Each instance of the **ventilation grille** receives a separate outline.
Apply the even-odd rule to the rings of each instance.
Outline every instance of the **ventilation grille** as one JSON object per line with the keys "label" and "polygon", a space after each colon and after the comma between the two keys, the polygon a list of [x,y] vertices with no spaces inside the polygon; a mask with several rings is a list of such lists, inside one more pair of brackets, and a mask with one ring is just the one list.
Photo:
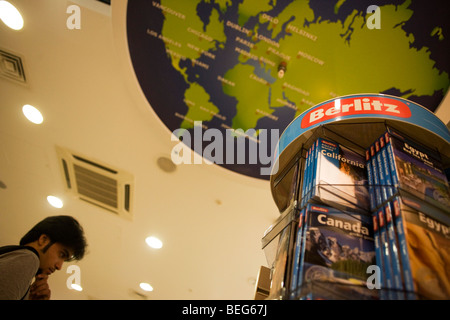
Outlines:
{"label": "ventilation grille", "polygon": [[79,199],[107,210],[127,219],[132,220],[131,196],[131,192],[134,186],[132,175],[99,162],[80,155],[63,148],[57,147],[57,152],[60,162],[66,186],[69,191],[77,196]]}
{"label": "ventilation grille", "polygon": [[0,75],[10,80],[13,80],[23,84],[27,83],[26,82],[26,78],[23,66],[22,59],[18,56],[1,49],[0,50]]}

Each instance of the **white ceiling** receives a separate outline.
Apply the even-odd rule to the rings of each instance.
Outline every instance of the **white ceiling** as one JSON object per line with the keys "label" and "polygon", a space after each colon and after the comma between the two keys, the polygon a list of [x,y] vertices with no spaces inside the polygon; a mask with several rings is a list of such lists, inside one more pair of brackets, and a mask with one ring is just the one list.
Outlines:
{"label": "white ceiling", "polygon": [[[14,244],[37,222],[49,215],[70,214],[77,218],[85,228],[89,246],[84,260],[75,263],[80,267],[83,292],[67,289],[67,264],[50,278],[53,299],[141,299],[133,291],[146,295],[148,299],[253,299],[254,283],[260,266],[267,263],[260,243],[264,232],[279,215],[270,191],[269,182],[243,176],[214,165],[179,165],[174,173],[162,172],[155,163],[159,156],[169,156],[176,143],[171,141],[171,133],[156,116],[141,91],[133,72],[127,49],[125,30],[126,1],[114,1],[112,6],[92,6],[93,0],[64,1],[60,0],[13,0],[14,5],[21,11],[26,23],[22,31],[13,31],[0,22],[0,47],[23,57],[27,83],[26,87],[0,77],[0,180],[8,187],[0,190],[0,245]],[[135,176],[134,218],[131,222],[75,198],[66,192],[55,149],[57,144],[129,172]],[[66,28],[67,7],[75,3],[81,6],[81,30],[70,30]],[[45,119],[43,124],[36,125],[25,120],[21,109],[24,104],[32,104],[41,110]],[[45,201],[48,194],[62,197],[66,203],[62,209],[54,209]],[[161,250],[150,249],[144,241],[150,234],[158,237],[165,243]],[[450,121],[448,97],[445,108],[441,107],[437,113],[446,124]],[[146,294],[139,287],[139,282],[149,282],[155,290]]]}
{"label": "white ceiling", "polygon": [[[174,173],[163,172],[156,165],[157,157],[169,156],[176,143],[171,141],[171,133],[156,116],[141,92],[134,75],[127,51],[125,33],[125,1],[115,1],[112,14],[102,14],[83,5],[92,1],[17,0],[11,1],[22,13],[25,23],[22,31],[13,31],[0,22],[0,47],[23,57],[27,81],[26,87],[0,77],[0,180],[8,187],[0,190],[0,245],[17,244],[23,234],[39,221],[49,215],[71,214],[84,226],[89,245],[88,253],[82,261],[75,263],[80,267],[83,292],[67,289],[67,264],[50,278],[53,299],[140,299],[133,291],[144,293],[139,287],[139,282],[149,282],[155,290],[146,294],[149,299],[253,299],[255,282],[260,266],[267,263],[260,243],[264,232],[279,215],[270,193],[269,182],[243,176],[214,165],[179,165]],[[131,222],[75,198],[66,192],[55,149],[57,144],[131,173],[135,176],[134,218]],[[81,30],[66,29],[67,7],[74,3],[81,6]],[[40,109],[46,120],[40,126],[27,121],[21,111],[23,104],[30,104]],[[150,249],[143,240],[150,235],[158,236],[165,243],[161,250]],[[54,209],[45,201],[49,193],[64,198],[65,204],[62,209]]]}

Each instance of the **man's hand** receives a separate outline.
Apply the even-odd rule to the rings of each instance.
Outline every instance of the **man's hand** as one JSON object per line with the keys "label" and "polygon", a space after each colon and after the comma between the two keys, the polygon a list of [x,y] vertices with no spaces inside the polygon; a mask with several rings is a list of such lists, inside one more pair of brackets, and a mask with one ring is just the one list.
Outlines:
{"label": "man's hand", "polygon": [[49,300],[50,298],[51,292],[47,280],[48,282],[48,275],[44,274],[40,274],[38,275],[37,275],[34,283],[32,284],[30,289],[29,300]]}

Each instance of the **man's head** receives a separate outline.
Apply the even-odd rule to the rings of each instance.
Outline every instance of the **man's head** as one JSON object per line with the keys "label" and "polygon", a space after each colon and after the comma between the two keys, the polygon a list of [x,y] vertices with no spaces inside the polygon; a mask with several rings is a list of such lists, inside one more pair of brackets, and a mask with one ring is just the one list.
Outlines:
{"label": "man's head", "polygon": [[73,217],[67,216],[51,216],[43,220],[34,226],[20,241],[20,245],[26,245],[31,246],[37,250],[40,256],[40,273],[50,274],[56,270],[60,270],[64,261],[81,260],[85,254],[86,242],[83,229],[79,223]]}

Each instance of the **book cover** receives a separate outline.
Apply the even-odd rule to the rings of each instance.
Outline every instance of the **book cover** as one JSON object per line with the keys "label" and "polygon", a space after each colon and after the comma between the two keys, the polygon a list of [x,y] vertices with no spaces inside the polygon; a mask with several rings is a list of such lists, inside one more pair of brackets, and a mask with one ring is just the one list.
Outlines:
{"label": "book cover", "polygon": [[307,214],[304,226],[301,265],[299,277],[299,283],[305,286],[312,281],[321,281],[342,284],[346,289],[360,287],[362,291],[366,291],[367,269],[369,265],[375,264],[375,252],[373,234],[373,228],[370,216],[348,211],[344,211],[328,206],[308,203],[307,208]]}
{"label": "book cover", "polygon": [[425,202],[404,195],[396,196],[393,201],[394,218],[397,229],[397,234],[399,241],[401,262],[405,287],[409,293],[407,298],[426,299],[450,299],[450,221],[443,222],[436,219],[437,212]]}
{"label": "book cover", "polygon": [[341,209],[352,209],[367,212],[369,209],[369,195],[367,183],[367,175],[364,156],[360,155],[344,146],[323,138],[319,138],[317,149],[316,169],[313,178],[312,197],[316,200],[326,203],[330,205],[337,206]]}
{"label": "book cover", "polygon": [[398,179],[399,187],[422,199],[447,210],[450,205],[450,195],[448,182],[441,163],[439,159],[439,155],[391,130],[389,133],[390,148],[392,149],[392,158],[395,168],[395,173]]}

